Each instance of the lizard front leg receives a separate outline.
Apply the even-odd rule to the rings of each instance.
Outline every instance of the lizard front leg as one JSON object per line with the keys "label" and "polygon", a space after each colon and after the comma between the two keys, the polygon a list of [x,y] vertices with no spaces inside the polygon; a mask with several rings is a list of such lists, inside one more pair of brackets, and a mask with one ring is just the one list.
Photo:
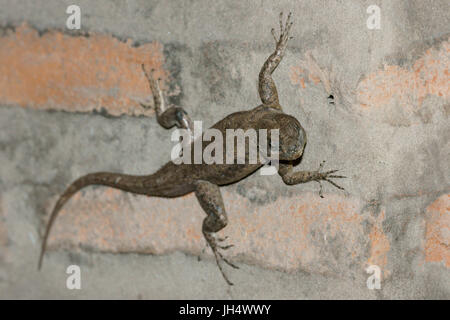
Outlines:
{"label": "lizard front leg", "polygon": [[190,142],[193,141],[193,124],[190,118],[187,113],[183,108],[179,107],[172,107],[166,108],[164,97],[159,85],[159,79],[155,79],[153,73],[153,68],[149,74],[146,70],[144,65],[142,63],[142,69],[149,83],[152,94],[154,101],[154,106],[156,113],[158,123],[165,128],[168,129],[176,125],[179,128],[189,130],[190,136]]}
{"label": "lizard front leg", "polygon": [[344,190],[345,189],[329,179],[334,178],[346,178],[345,176],[333,174],[339,170],[332,170],[324,172],[320,172],[325,162],[324,160],[320,165],[318,170],[314,171],[300,171],[294,172],[292,164],[279,164],[279,169],[278,173],[282,178],[285,184],[290,185],[294,185],[302,183],[306,183],[311,181],[315,181],[319,183],[320,187],[319,194],[322,199],[323,197],[322,186],[321,181],[326,181],[334,186],[339,189]]}
{"label": "lizard front leg", "polygon": [[283,14],[280,12],[280,35],[278,39],[276,38],[274,29],[271,30],[273,36],[275,40],[276,46],[275,52],[271,54],[265,62],[259,74],[259,80],[258,91],[263,104],[277,109],[281,109],[278,98],[278,95],[274,80],[272,78],[272,74],[279,64],[283,57],[286,49],[288,40],[290,39],[289,32],[292,25],[290,21],[291,13],[288,16],[284,28],[282,20]]}
{"label": "lizard front leg", "polygon": [[222,261],[234,268],[238,269],[238,267],[226,259],[219,250],[220,249],[226,250],[232,247],[232,245],[223,246],[217,243],[226,239],[227,238],[221,239],[216,237],[216,233],[225,227],[228,222],[227,216],[220,191],[219,186],[209,182],[200,180],[196,182],[196,187],[195,194],[201,206],[208,216],[203,220],[202,229],[203,234],[208,244],[211,248],[215,257],[216,262],[221,273],[225,280],[230,285],[234,285],[227,277],[223,270]]}

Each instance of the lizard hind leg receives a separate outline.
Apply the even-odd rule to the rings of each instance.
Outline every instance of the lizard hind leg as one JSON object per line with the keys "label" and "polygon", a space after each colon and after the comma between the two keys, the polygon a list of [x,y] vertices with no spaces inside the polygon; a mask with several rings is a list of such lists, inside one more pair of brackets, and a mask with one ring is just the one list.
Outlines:
{"label": "lizard hind leg", "polygon": [[219,186],[216,185],[207,181],[197,181],[195,194],[201,206],[208,216],[203,220],[202,229],[203,234],[214,255],[218,267],[225,280],[229,285],[233,285],[224,272],[222,262],[224,262],[234,268],[238,269],[239,268],[224,257],[220,250],[225,250],[231,248],[233,245],[224,246],[218,243],[227,239],[227,237],[222,239],[216,237],[216,233],[225,227],[228,221],[227,216],[220,191]]}
{"label": "lizard hind leg", "polygon": [[181,107],[174,107],[174,106],[167,108],[165,104],[164,97],[163,93],[159,85],[159,79],[155,79],[153,72],[153,68],[150,72],[147,72],[144,65],[142,63],[142,69],[149,83],[150,88],[152,92],[154,102],[154,106],[158,123],[163,127],[167,129],[171,128],[175,126],[181,129],[185,129],[189,131],[190,135],[191,141],[193,140],[193,123],[186,111]]}

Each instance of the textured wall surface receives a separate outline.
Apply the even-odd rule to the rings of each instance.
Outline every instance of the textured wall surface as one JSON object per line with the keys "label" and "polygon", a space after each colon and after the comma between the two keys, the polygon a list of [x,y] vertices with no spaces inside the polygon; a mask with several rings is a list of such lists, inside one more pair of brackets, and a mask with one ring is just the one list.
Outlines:
{"label": "textured wall surface", "polygon": [[[450,299],[450,74],[450,4],[447,0],[373,1],[228,1],[212,3],[208,1],[0,1],[0,205],[0,298],[120,298],[143,299],[171,298],[376,299],[419,298]],[[69,183],[81,175],[98,170],[138,174],[152,173],[171,158],[171,132],[158,126],[152,110],[141,107],[151,103],[151,94],[139,64],[144,63],[156,69],[169,103],[185,107],[194,120],[203,120],[206,128],[230,113],[258,106],[257,75],[265,59],[275,49],[269,29],[278,27],[278,12],[293,11],[292,39],[285,57],[274,76],[285,112],[295,116],[307,131],[308,144],[299,170],[316,170],[323,159],[328,169],[341,169],[349,178],[342,182],[345,192],[324,184],[324,200],[319,197],[317,183],[286,187],[278,176],[253,175],[238,183],[221,189],[230,223],[220,234],[228,235],[235,246],[226,253],[241,269],[225,269],[235,286],[227,287],[200,232],[204,214],[193,194],[177,199],[150,198],[103,187],[89,187],[77,193],[62,210],[53,229],[42,271],[37,271],[38,254],[45,224],[57,197]],[[66,289],[66,268],[73,264],[81,266],[82,290]],[[66,29],[66,7],[77,3],[81,9],[81,31]],[[381,289],[368,289],[366,268],[374,264],[381,269]],[[367,7],[374,4],[381,8],[381,29],[369,30]]]}

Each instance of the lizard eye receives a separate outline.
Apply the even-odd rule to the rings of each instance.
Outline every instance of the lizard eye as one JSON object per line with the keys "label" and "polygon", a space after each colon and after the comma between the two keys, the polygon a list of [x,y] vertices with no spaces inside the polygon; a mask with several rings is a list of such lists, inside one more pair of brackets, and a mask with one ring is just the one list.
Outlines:
{"label": "lizard eye", "polygon": [[179,110],[177,110],[176,114],[176,118],[178,121],[182,121],[183,119],[183,112]]}

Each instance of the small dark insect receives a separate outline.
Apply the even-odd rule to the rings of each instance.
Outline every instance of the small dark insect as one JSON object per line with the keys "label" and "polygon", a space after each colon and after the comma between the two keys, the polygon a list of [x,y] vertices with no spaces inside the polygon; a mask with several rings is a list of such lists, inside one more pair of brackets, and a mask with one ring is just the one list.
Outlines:
{"label": "small dark insect", "polygon": [[328,97],[328,103],[332,105],[334,105],[335,104],[334,99],[334,97],[331,93]]}

